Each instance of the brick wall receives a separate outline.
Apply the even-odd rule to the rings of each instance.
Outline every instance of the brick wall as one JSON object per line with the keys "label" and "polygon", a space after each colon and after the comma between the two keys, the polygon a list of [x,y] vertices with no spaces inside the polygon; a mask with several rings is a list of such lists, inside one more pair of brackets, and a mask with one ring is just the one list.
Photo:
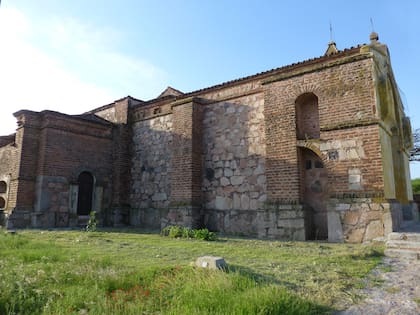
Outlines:
{"label": "brick wall", "polygon": [[174,123],[173,128],[172,158],[171,193],[171,202],[175,203],[184,202],[190,205],[201,205],[202,201],[201,187],[202,171],[202,122],[203,110],[202,105],[195,100],[173,106],[173,119]]}
{"label": "brick wall", "polygon": [[[338,130],[334,130],[322,132],[323,141],[326,141],[321,146],[321,151],[325,158],[328,172],[329,190],[331,194],[343,192],[360,191],[383,191],[384,187],[383,176],[383,171],[379,133],[379,125],[374,124],[372,125],[355,127]],[[349,180],[352,170],[360,170],[360,185],[351,185]]]}
{"label": "brick wall", "polygon": [[113,205],[126,207],[129,205],[130,183],[130,156],[131,133],[129,127],[124,124],[114,126],[113,137],[113,163],[112,161],[113,169],[112,182],[113,190],[112,194],[113,196],[112,201]]}
{"label": "brick wall", "polygon": [[102,125],[57,117],[52,115],[44,117],[44,128],[42,129],[40,138],[42,145],[39,149],[40,161],[38,168],[38,175],[55,176],[63,176],[74,181],[82,170],[86,170],[91,171],[98,181],[108,182],[112,172],[112,158],[113,138],[111,125]]}
{"label": "brick wall", "polygon": [[16,135],[16,145],[21,151],[19,162],[19,178],[17,184],[17,198],[13,213],[9,220],[14,226],[27,226],[32,225],[40,227],[67,226],[69,213],[69,196],[70,184],[77,184],[78,175],[83,171],[90,171],[95,178],[95,187],[101,186],[105,189],[104,207],[109,209],[112,198],[113,154],[113,145],[118,139],[113,139],[113,126],[109,123],[101,123],[84,118],[77,118],[66,115],[48,111],[39,113],[28,111],[22,111],[15,114],[21,126]]}
{"label": "brick wall", "polygon": [[[306,93],[313,93],[318,99],[320,134],[320,142],[335,140],[335,146],[324,146],[323,158],[327,163],[331,191],[349,191],[348,181],[349,177],[348,170],[353,167],[361,170],[363,174],[364,185],[363,189],[382,189],[381,168],[380,150],[378,125],[368,124],[376,119],[375,113],[374,84],[372,77],[372,59],[362,59],[323,69],[307,73],[297,76],[285,77],[278,81],[265,85],[265,106],[267,149],[267,165],[268,199],[298,199],[299,183],[298,165],[296,152],[295,109],[295,102],[302,95]],[[340,141],[351,140],[355,141],[352,148],[347,142],[348,147],[343,150],[345,156],[341,157],[336,156]],[[347,154],[350,150],[356,151],[355,155]],[[365,153],[361,157],[359,150]]]}
{"label": "brick wall", "polygon": [[266,165],[267,187],[267,196],[268,200],[284,200],[297,201],[299,198],[299,181],[298,160],[296,148],[296,126],[295,101],[296,97],[291,97],[285,93],[284,83],[280,82],[266,87],[264,99],[265,100],[264,109],[266,141]]}
{"label": "brick wall", "polygon": [[[17,129],[16,140],[16,144],[20,151],[20,159],[18,159],[19,171],[17,189],[17,195],[15,207],[25,211],[29,211],[33,208],[35,193],[35,183],[37,174],[39,134],[39,128],[41,121],[39,117],[34,112],[28,112],[24,115],[15,114],[18,120],[18,125],[22,125]],[[29,225],[29,218],[25,218],[25,224]]]}
{"label": "brick wall", "polygon": [[131,107],[142,103],[142,101],[133,98],[129,96],[124,98],[123,98],[112,103],[93,110],[89,112],[104,119],[116,124],[127,124],[129,117],[129,112]]}

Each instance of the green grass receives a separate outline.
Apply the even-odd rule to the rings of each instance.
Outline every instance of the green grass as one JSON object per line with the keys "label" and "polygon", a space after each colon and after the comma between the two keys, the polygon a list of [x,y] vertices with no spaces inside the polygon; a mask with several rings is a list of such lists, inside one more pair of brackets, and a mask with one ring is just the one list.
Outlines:
{"label": "green grass", "polygon": [[[383,248],[376,246],[307,242],[290,242],[270,241],[236,238],[222,238],[214,242],[186,239],[173,239],[131,230],[119,231],[106,230],[98,232],[24,230],[13,236],[0,231],[0,314],[319,314],[329,313],[349,305],[357,299],[356,290],[364,285],[363,278],[380,262]],[[203,255],[223,256],[229,265],[228,272],[212,271],[191,267],[191,262]]]}

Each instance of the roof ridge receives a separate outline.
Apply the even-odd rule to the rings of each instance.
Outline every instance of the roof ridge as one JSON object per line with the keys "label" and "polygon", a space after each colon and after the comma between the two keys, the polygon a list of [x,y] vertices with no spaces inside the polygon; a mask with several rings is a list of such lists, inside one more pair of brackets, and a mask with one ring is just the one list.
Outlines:
{"label": "roof ridge", "polygon": [[[323,59],[327,60],[328,59],[334,59],[343,55],[357,50],[366,45],[367,44],[361,44],[354,46],[342,50],[338,50],[336,53],[329,55],[324,55],[317,57],[311,58],[293,63],[283,66],[264,71],[258,73],[243,77],[227,81],[211,86],[185,93],[183,96],[186,97],[191,96],[210,90],[220,88],[227,86],[231,84],[256,78],[259,76],[270,75],[270,74],[278,71],[285,70],[311,62],[320,61]],[[149,100],[151,101],[155,99]]]}

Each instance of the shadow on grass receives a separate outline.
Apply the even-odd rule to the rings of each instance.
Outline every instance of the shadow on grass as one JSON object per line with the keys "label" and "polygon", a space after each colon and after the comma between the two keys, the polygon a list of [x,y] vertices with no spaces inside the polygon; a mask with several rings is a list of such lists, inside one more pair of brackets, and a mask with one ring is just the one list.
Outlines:
{"label": "shadow on grass", "polygon": [[[237,273],[244,277],[248,278],[254,281],[260,285],[274,285],[284,289],[290,296],[290,299],[294,300],[293,304],[299,305],[303,305],[306,310],[305,314],[332,314],[338,311],[331,307],[326,306],[315,303],[309,300],[304,299],[294,294],[297,290],[297,286],[290,282],[286,281],[282,281],[272,276],[266,275],[261,274],[256,272],[250,268],[242,266],[236,265],[229,265],[225,272],[230,273]],[[286,310],[283,310],[282,314],[299,314],[299,312],[295,313],[292,309],[290,313]]]}
{"label": "shadow on grass", "polygon": [[297,287],[295,285],[289,282],[285,281],[280,281],[276,278],[274,276],[270,276],[257,273],[253,270],[250,268],[242,266],[229,264],[229,265],[225,271],[224,269],[225,272],[230,273],[237,273],[241,275],[242,276],[249,278],[258,283],[265,284],[274,284],[283,286],[289,289],[293,290]]}

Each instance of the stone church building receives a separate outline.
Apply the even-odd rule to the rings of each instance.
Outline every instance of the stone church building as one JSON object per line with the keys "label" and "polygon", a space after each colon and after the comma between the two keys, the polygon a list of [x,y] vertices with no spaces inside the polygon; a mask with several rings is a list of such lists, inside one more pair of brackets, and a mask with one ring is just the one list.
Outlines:
{"label": "stone church building", "polygon": [[36,112],[22,109],[14,114],[18,126],[15,134],[0,137],[0,224],[13,228],[77,227],[85,224],[90,211],[96,211],[101,224],[108,226],[128,225],[149,228],[160,228],[167,225],[203,227],[229,234],[293,240],[327,239],[332,242],[362,242],[398,230],[403,219],[413,218],[417,213],[411,190],[408,157],[412,142],[410,122],[406,116],[392,70],[388,48],[379,42],[377,34],[371,33],[371,43],[339,51],[332,42],[323,56],[271,70],[185,94],[170,87],[155,99],[143,101],[129,96],[80,115],[68,115],[52,111]]}

